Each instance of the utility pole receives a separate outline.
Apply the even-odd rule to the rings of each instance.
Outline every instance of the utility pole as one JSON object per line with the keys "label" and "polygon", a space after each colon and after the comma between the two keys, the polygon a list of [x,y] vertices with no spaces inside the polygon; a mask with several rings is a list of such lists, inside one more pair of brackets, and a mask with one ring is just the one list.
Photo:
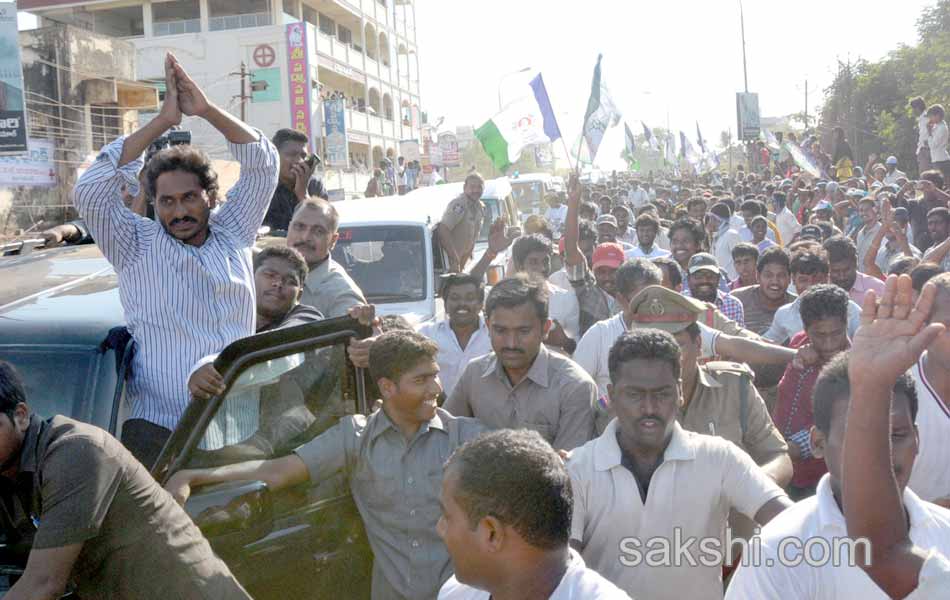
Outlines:
{"label": "utility pole", "polygon": [[739,0],[740,12],[740,21],[742,45],[743,60],[744,86],[745,92],[748,93],[747,61],[746,58],[746,45],[744,29],[744,13],[741,0]]}
{"label": "utility pole", "polygon": [[241,61],[241,70],[238,72],[233,72],[228,75],[235,76],[239,76],[241,83],[241,90],[240,95],[232,97],[240,99],[240,117],[242,122],[246,122],[246,104],[248,99],[251,99],[251,95],[247,95],[247,79],[249,75],[245,62]]}
{"label": "utility pole", "polygon": [[804,124],[806,131],[808,128],[808,82],[806,78],[805,83],[805,97],[804,120]]}

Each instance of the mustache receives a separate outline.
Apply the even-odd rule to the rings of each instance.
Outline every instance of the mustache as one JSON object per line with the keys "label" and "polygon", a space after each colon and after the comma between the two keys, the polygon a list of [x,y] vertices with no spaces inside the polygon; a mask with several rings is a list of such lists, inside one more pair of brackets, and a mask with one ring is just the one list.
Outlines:
{"label": "mustache", "polygon": [[316,250],[315,246],[307,242],[299,242],[295,244],[292,247],[296,249],[301,248],[312,250]]}
{"label": "mustache", "polygon": [[191,217],[185,217],[175,219],[170,222],[170,226],[174,226],[183,223],[197,223],[197,220]]}
{"label": "mustache", "polygon": [[643,422],[649,420],[655,421],[664,425],[666,421],[662,418],[658,416],[654,415],[647,415],[637,420],[638,424]]}
{"label": "mustache", "polygon": [[503,348],[500,352],[507,353],[513,353],[524,354],[525,352],[526,351],[520,349],[514,348]]}

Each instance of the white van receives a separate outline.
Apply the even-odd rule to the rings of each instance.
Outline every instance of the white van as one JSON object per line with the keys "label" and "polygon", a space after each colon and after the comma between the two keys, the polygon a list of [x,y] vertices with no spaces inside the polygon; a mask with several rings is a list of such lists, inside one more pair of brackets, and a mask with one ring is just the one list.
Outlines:
{"label": "white van", "polygon": [[[442,303],[437,298],[440,278],[446,271],[447,261],[434,231],[448,204],[462,192],[462,183],[421,188],[403,196],[391,196],[341,201],[334,204],[340,214],[339,239],[332,253],[333,259],[341,264],[362,290],[368,302],[376,305],[378,314],[400,314],[416,325],[441,317],[443,313]],[[508,226],[517,226],[518,217],[506,178],[487,181],[482,199],[486,206],[486,219],[475,248],[473,265],[486,250],[490,224],[501,216]],[[508,255],[501,254],[492,263],[495,273],[490,279],[502,276]]]}

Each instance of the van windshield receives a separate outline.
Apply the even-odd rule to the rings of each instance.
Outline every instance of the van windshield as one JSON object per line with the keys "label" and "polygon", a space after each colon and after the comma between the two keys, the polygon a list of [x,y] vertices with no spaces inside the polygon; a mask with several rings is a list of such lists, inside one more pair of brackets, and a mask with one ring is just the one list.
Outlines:
{"label": "van windshield", "polygon": [[512,181],[511,184],[513,197],[516,201],[521,212],[530,213],[535,212],[535,209],[542,205],[543,197],[543,184],[539,181]]}
{"label": "van windshield", "polygon": [[369,303],[388,303],[418,301],[426,299],[426,256],[423,226],[378,225],[366,226],[340,227],[338,241],[332,252],[333,259],[340,264],[359,286]]}

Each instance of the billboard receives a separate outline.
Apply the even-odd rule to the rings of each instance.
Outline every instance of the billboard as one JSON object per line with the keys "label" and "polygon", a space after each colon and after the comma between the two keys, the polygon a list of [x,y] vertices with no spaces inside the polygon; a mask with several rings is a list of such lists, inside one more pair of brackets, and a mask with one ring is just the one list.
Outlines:
{"label": "billboard", "polygon": [[291,128],[307,135],[309,151],[313,151],[311,128],[311,91],[308,49],[306,31],[304,23],[298,21],[286,25],[287,50],[288,60],[290,109],[291,117]]}
{"label": "billboard", "polygon": [[757,93],[737,93],[736,96],[738,139],[743,141],[758,140],[760,135],[760,115],[758,97]]}
{"label": "billboard", "polygon": [[28,150],[27,125],[22,68],[18,38],[17,13],[16,4],[12,2],[0,2],[0,155],[25,154]]}
{"label": "billboard", "polygon": [[323,104],[325,123],[326,146],[324,160],[328,167],[348,168],[348,147],[346,131],[346,119],[345,104],[343,98],[325,100]]}
{"label": "billboard", "polygon": [[441,157],[441,165],[445,167],[455,167],[460,166],[461,160],[457,138],[454,132],[443,132],[438,135],[438,145]]}
{"label": "billboard", "polygon": [[32,139],[28,140],[30,149],[25,155],[0,157],[0,188],[9,187],[52,187],[56,185],[56,176],[54,158],[54,145],[50,140]]}

